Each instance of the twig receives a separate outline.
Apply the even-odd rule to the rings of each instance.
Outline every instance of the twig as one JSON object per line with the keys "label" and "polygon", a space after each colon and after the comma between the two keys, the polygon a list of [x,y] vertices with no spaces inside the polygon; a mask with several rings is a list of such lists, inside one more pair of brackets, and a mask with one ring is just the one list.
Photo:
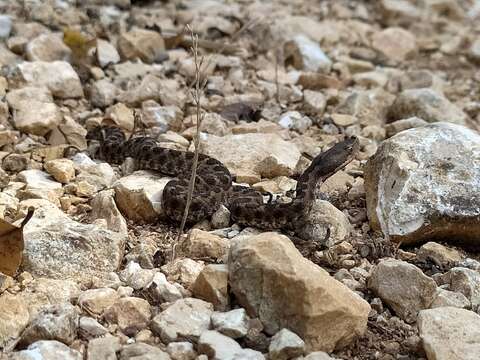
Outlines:
{"label": "twig", "polygon": [[191,175],[189,182],[187,197],[184,213],[177,238],[172,247],[172,262],[175,258],[176,247],[184,231],[192,199],[195,184],[197,167],[198,163],[200,143],[200,130],[203,117],[201,110],[201,96],[205,83],[201,82],[202,68],[204,57],[199,58],[198,53],[198,35],[194,33],[190,26],[187,24],[187,28],[190,32],[192,43],[191,51],[193,55],[195,66],[195,89],[191,92],[196,108],[196,132],[194,142],[195,149]]}

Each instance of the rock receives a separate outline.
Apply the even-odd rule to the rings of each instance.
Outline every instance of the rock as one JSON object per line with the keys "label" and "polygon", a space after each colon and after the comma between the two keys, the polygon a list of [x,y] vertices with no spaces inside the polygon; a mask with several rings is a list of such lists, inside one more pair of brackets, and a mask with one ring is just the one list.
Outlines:
{"label": "rock", "polygon": [[399,120],[412,117],[418,117],[430,123],[435,122],[449,122],[461,125],[465,125],[468,117],[464,112],[442,95],[429,88],[423,88],[421,89],[411,89],[402,91],[397,97],[389,110],[388,116],[390,121]]}
{"label": "rock", "polygon": [[305,112],[320,116],[324,113],[327,103],[326,97],[320,92],[306,89],[303,93],[304,97],[304,104],[303,104]]}
{"label": "rock", "polygon": [[25,350],[24,350],[10,354],[9,360],[30,360],[34,359],[43,360],[82,360],[83,358],[82,354],[78,351],[70,348],[64,344],[55,340],[41,340],[43,341],[38,341],[32,344]]}
{"label": "rock", "polygon": [[128,336],[134,336],[139,331],[146,328],[150,321],[152,315],[149,303],[144,299],[133,297],[126,297],[119,299],[104,312],[104,317],[107,322],[117,324],[123,333]]}
{"label": "rock", "polygon": [[216,310],[222,311],[226,310],[228,303],[228,269],[226,265],[222,264],[210,264],[205,266],[196,279],[192,289],[193,293],[196,297],[200,298],[213,304]]}
{"label": "rock", "polygon": [[181,259],[177,259],[161,267],[162,272],[166,274],[168,280],[173,282],[177,282],[181,284],[188,289],[192,287],[203,268],[204,267],[203,263],[200,263],[188,258]]}
{"label": "rock", "polygon": [[135,29],[128,32],[121,34],[118,40],[118,49],[123,59],[134,60],[138,58],[147,63],[151,63],[160,61],[165,51],[165,44],[161,35],[155,31],[140,29]]}
{"label": "rock", "polygon": [[388,112],[395,99],[395,96],[381,89],[371,89],[373,90],[356,91],[351,94],[343,101],[339,105],[335,110],[336,113],[351,115],[358,119],[358,123],[362,125],[378,125],[382,126],[386,121]]}
{"label": "rock", "polygon": [[335,358],[330,357],[327,353],[323,352],[313,352],[304,357],[304,360],[335,360]]}
{"label": "rock", "polygon": [[44,200],[26,200],[25,204],[38,204],[33,217],[23,229],[25,246],[23,257],[23,269],[30,272],[35,276],[47,276],[53,278],[66,278],[85,279],[90,276],[104,277],[108,272],[117,270],[123,257],[123,252],[126,236],[93,225],[83,224],[72,220],[60,210]]}
{"label": "rock", "polygon": [[80,336],[85,339],[88,339],[102,336],[108,333],[108,330],[96,320],[90,317],[82,316],[79,320],[79,326],[78,331]]}
{"label": "rock", "polygon": [[[220,207],[216,210],[214,214],[212,214],[211,221],[212,227],[215,229],[220,229],[228,227],[230,225],[231,215],[230,211],[224,205],[220,205]],[[237,180],[238,182],[238,177]]]}
{"label": "rock", "polygon": [[468,54],[469,58],[476,62],[480,62],[480,39],[476,39],[471,45],[469,49]]}
{"label": "rock", "polygon": [[299,336],[292,332],[287,329],[282,329],[272,337],[272,340],[269,347],[269,359],[274,360],[287,360],[298,356],[302,356],[305,350],[305,343]]}
{"label": "rock", "polygon": [[6,15],[0,15],[0,38],[4,39],[9,37],[12,27],[12,21],[10,16]]}
{"label": "rock", "polygon": [[311,40],[306,36],[302,35],[297,35],[292,40],[288,41],[284,44],[284,58],[286,64],[292,64],[296,69],[311,72],[329,73],[332,65],[332,61],[328,57],[322,50],[318,44],[318,43]]}
{"label": "rock", "polygon": [[146,287],[148,292],[152,299],[159,303],[168,302],[174,302],[184,297],[182,295],[178,287],[168,282],[164,274],[162,273],[155,273],[152,280]]}
{"label": "rock", "polygon": [[208,330],[210,326],[210,318],[213,311],[213,305],[202,300],[191,298],[187,298],[178,300],[162,312],[153,318],[150,327],[162,340],[166,344],[175,341],[184,341],[182,340],[196,341],[203,332]]}
{"label": "rock", "polygon": [[115,47],[107,41],[102,39],[97,39],[96,50],[96,54],[98,63],[100,67],[104,68],[111,64],[117,64],[120,60],[120,56]]}
{"label": "rock", "polygon": [[91,204],[92,210],[92,219],[98,219],[105,220],[107,229],[126,235],[128,231],[127,223],[121,214],[116,205],[114,197],[114,189],[102,191],[96,194],[92,200]]}
{"label": "rock", "polygon": [[120,297],[114,289],[108,288],[101,288],[97,289],[90,289],[85,291],[81,293],[78,299],[78,304],[82,310],[86,312],[92,316],[98,316],[103,314],[104,310],[112,306]]}
{"label": "rock", "polygon": [[47,62],[60,61],[69,61],[72,52],[69,47],[65,45],[62,39],[62,34],[52,33],[45,34],[41,34],[27,43],[26,48],[26,56],[29,61],[43,61]]}
{"label": "rock", "polygon": [[137,343],[125,346],[121,349],[119,360],[170,360],[168,354],[156,347],[143,343]]}
{"label": "rock", "polygon": [[12,90],[7,94],[6,99],[13,112],[13,119],[15,128],[24,132],[36,135],[43,136],[62,122],[62,115],[58,107],[53,101],[50,91],[43,87],[31,87],[27,86],[20,89]]}
{"label": "rock", "polygon": [[465,268],[460,267],[456,267],[451,269],[445,274],[443,276],[445,280],[445,284],[449,284],[449,290],[450,290],[462,293],[471,303],[474,310],[480,306],[480,273],[477,271]]}
{"label": "rock", "polygon": [[300,133],[304,133],[312,124],[312,120],[306,116],[302,116],[299,112],[295,111],[288,111],[282,115],[278,121],[279,125],[287,129],[291,129],[299,132]]}
{"label": "rock", "polygon": [[16,342],[29,321],[29,316],[27,304],[21,297],[11,294],[9,292],[0,293],[0,348],[6,348],[11,343]]}
{"label": "rock", "polygon": [[395,27],[391,27],[375,33],[372,37],[372,47],[381,53],[389,59],[398,62],[403,61],[417,51],[416,37],[412,33],[404,29]]}
{"label": "rock", "polygon": [[109,106],[113,104],[116,98],[119,93],[119,89],[112,83],[107,79],[100,79],[102,80],[95,81],[92,85],[90,91],[90,99],[93,105],[97,107],[104,108]]}
{"label": "rock", "polygon": [[51,160],[46,162],[44,166],[46,171],[55,178],[56,181],[63,183],[68,183],[74,179],[75,175],[75,169],[72,161],[68,159],[57,159]]}
{"label": "rock", "polygon": [[122,347],[118,338],[111,336],[103,338],[91,339],[88,343],[87,360],[93,360],[97,359],[100,360],[104,360],[117,359],[116,354],[120,351]]}
{"label": "rock", "polygon": [[142,269],[138,263],[131,261],[126,267],[119,275],[120,279],[129,286],[131,286],[135,290],[139,290],[147,287],[147,285],[151,283],[154,276],[154,271],[149,269]]}
{"label": "rock", "polygon": [[108,119],[113,121],[115,125],[130,132],[133,131],[135,125],[134,122],[134,117],[133,110],[128,107],[122,103],[117,103],[113,105],[106,109],[105,115]]}
{"label": "rock", "polygon": [[32,319],[27,327],[22,334],[18,345],[23,348],[39,340],[56,340],[69,345],[74,341],[77,335],[77,329],[79,320],[79,316],[75,307],[68,303],[45,306],[40,310],[36,317]]}
{"label": "rock", "polygon": [[387,137],[390,137],[404,130],[411,129],[411,128],[420,127],[428,124],[426,121],[417,117],[413,117],[409,118],[395,121],[386,125],[385,128]]}
{"label": "rock", "polygon": [[241,346],[234,340],[216,331],[204,331],[198,340],[198,351],[199,353],[207,355],[209,359],[216,360],[232,359],[235,353],[241,351]]}
{"label": "rock", "polygon": [[304,220],[301,227],[297,229],[298,234],[302,239],[309,240],[327,247],[330,247],[343,241],[349,236],[351,229],[350,222],[345,214],[327,201],[323,200],[316,200],[313,205],[311,210]]}
{"label": "rock", "polygon": [[418,320],[418,324],[419,334],[422,340],[424,349],[428,359],[439,360],[476,360],[480,351],[480,316],[471,311],[450,307],[441,307],[435,309],[423,310],[419,313]]}
{"label": "rock", "polygon": [[439,287],[437,290],[437,294],[435,298],[430,307],[432,308],[445,307],[447,306],[461,308],[471,308],[471,303],[462,293],[453,291],[445,290]]}
{"label": "rock", "polygon": [[211,319],[213,328],[217,331],[223,334],[232,338],[238,338],[246,336],[249,328],[249,319],[244,308],[239,308],[225,313],[221,312],[213,312]]}
{"label": "rock", "polygon": [[[160,133],[164,133],[170,130],[179,131],[182,127],[182,119],[183,115],[181,111],[178,107],[174,106],[162,106],[153,100],[147,100],[142,103],[142,122],[148,127],[158,127]],[[202,129],[204,129],[203,122],[202,123]]]}
{"label": "rock", "polygon": [[480,213],[480,199],[474,195],[479,187],[480,179],[480,172],[478,167],[480,135],[461,126],[447,123],[439,123],[404,131],[383,142],[374,157],[370,158],[365,169],[365,181],[367,208],[370,224],[374,230],[380,230],[394,241],[400,241],[404,244],[411,244],[425,239],[445,238],[450,241],[457,240],[475,246],[480,238],[480,225],[477,220]]}
{"label": "rock", "polygon": [[83,89],[79,78],[77,74],[70,64],[64,61],[54,61],[52,62],[38,61],[32,62],[24,62],[18,65],[19,70],[23,78],[28,86],[41,87],[47,87],[54,97],[65,99],[83,97]]}
{"label": "rock", "polygon": [[[265,326],[265,331],[269,334],[273,334],[284,328],[289,328],[304,339],[308,351],[317,350],[331,351],[335,348],[347,344],[365,331],[367,319],[370,308],[368,304],[345,286],[328,275],[328,273],[304,258],[286,236],[273,233],[264,233],[259,235],[237,237],[232,244],[229,255],[229,282],[238,302],[245,308],[251,317],[258,317]],[[323,320],[335,316],[336,320],[335,324]],[[294,298],[288,295],[293,293],[297,294]]]}
{"label": "rock", "polygon": [[229,240],[198,229],[192,229],[184,241],[181,241],[180,248],[184,254],[191,258],[209,258],[215,260],[220,260],[224,258],[228,252],[229,246]]}
{"label": "rock", "polygon": [[172,360],[195,360],[197,355],[192,344],[188,342],[171,342],[166,349]]}
{"label": "rock", "polygon": [[265,177],[270,178],[283,175],[288,176],[294,173],[297,163],[300,158],[300,153],[295,145],[281,139],[277,134],[251,133],[247,134],[238,134],[219,137],[212,135],[207,135],[201,144],[203,154],[205,154],[221,160],[224,165],[234,174],[243,173],[253,173]]}
{"label": "rock", "polygon": [[417,256],[418,260],[423,261],[431,261],[440,268],[458,264],[463,258],[460,252],[454,249],[451,249],[438,243],[434,242],[428,242],[420,247],[420,248],[417,252]]}
{"label": "rock", "polygon": [[130,175],[123,177],[113,185],[115,192],[115,198],[117,205],[124,215],[131,220],[138,221],[152,222],[159,218],[163,213],[161,206],[162,193],[165,186],[171,179],[162,177],[160,178],[156,175],[147,171],[138,171]]}
{"label": "rock", "polygon": [[393,309],[397,315],[405,321],[410,323],[415,321],[419,310],[428,309],[435,298],[437,285],[434,280],[423,274],[421,270],[415,266],[404,261],[392,259],[383,260],[374,268],[368,281],[368,288],[370,289]]}
{"label": "rock", "polygon": [[358,122],[358,119],[354,116],[352,115],[335,113],[331,115],[332,121],[333,121],[335,125],[342,127],[346,127],[354,124]]}

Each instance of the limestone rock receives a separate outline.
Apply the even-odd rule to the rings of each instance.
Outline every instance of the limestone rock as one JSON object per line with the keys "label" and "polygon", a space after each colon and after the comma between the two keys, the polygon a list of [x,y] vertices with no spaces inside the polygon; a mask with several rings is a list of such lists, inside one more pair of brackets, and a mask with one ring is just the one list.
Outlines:
{"label": "limestone rock", "polygon": [[300,153],[295,145],[281,139],[277,134],[251,133],[247,134],[238,134],[219,137],[212,135],[207,135],[202,144],[202,152],[208,155],[221,160],[233,174],[242,173],[253,173],[258,174],[263,177],[288,176],[294,173],[295,168],[300,157]]}
{"label": "limestone rock", "polygon": [[445,290],[439,287],[437,289],[437,293],[435,298],[430,307],[433,308],[443,307],[447,306],[461,308],[470,308],[471,304],[469,300],[462,293],[454,291]]}
{"label": "limestone rock", "polygon": [[291,358],[303,355],[305,347],[305,344],[302,339],[292,332],[287,329],[282,329],[272,337],[272,340],[269,349],[269,359],[274,360],[287,360]]}
{"label": "limestone rock", "polygon": [[61,123],[62,117],[60,110],[54,102],[50,92],[46,87],[33,87],[27,86],[20,89],[12,90],[7,94],[6,99],[10,107],[13,111],[13,119],[15,127],[19,130],[29,133],[42,136]]}
{"label": "limestone rock", "polygon": [[150,321],[152,315],[149,303],[144,299],[133,297],[127,297],[119,299],[104,312],[104,318],[110,323],[114,323],[118,325],[120,330],[127,336],[134,336],[139,331],[146,328]]}
{"label": "limestone rock", "polygon": [[104,338],[91,339],[88,343],[87,360],[102,359],[117,359],[116,353],[120,351],[121,347],[122,347],[118,338],[112,336],[108,336]]}
{"label": "limestone rock", "polygon": [[417,51],[416,39],[414,35],[405,29],[391,27],[374,34],[372,38],[372,47],[376,50],[380,52],[389,59],[398,62],[403,61]]}
{"label": "limestone rock", "polygon": [[9,358],[9,360],[29,360],[33,359],[58,360],[82,360],[83,358],[82,354],[78,351],[70,348],[64,344],[58,341],[54,340],[41,340],[43,341],[38,341],[32,344],[25,350],[13,353]]}
{"label": "limestone rock", "polygon": [[410,244],[426,239],[444,238],[450,241],[456,240],[478,246],[480,238],[480,224],[478,220],[480,213],[480,198],[476,195],[480,182],[480,168],[476,165],[480,160],[480,134],[458,125],[447,123],[438,123],[404,131],[383,142],[374,157],[370,158],[365,169],[365,182],[368,216],[373,229],[380,230],[394,241]]}
{"label": "limestone rock", "polygon": [[171,360],[168,354],[157,347],[143,343],[139,342],[138,343],[127,345],[123,347],[120,353],[119,360]]}
{"label": "limestone rock", "polygon": [[188,258],[179,258],[161,267],[162,272],[166,274],[169,281],[177,282],[181,284],[188,289],[192,287],[203,268],[204,264],[193,260]]}
{"label": "limestone rock", "polygon": [[239,308],[238,309],[232,310],[228,312],[213,312],[211,319],[213,328],[217,331],[223,334],[232,338],[238,338],[246,336],[249,328],[249,319],[244,308]]}
{"label": "limestone rock", "polygon": [[480,272],[471,269],[460,267],[454,267],[440,277],[439,281],[448,286],[449,290],[461,293],[470,301],[473,308],[476,309],[480,306]]}
{"label": "limestone rock", "polygon": [[304,97],[304,106],[303,104],[304,109],[307,113],[311,113],[320,116],[323,114],[327,105],[327,100],[325,96],[320,92],[306,89],[303,93]]}
{"label": "limestone rock", "polygon": [[289,111],[283,114],[282,114],[278,121],[279,125],[286,129],[290,129],[300,132],[298,133],[303,133],[308,130],[308,129],[312,124],[312,120],[308,117],[303,115],[296,111]]}
{"label": "limestone rock", "polygon": [[155,273],[153,277],[151,282],[146,286],[148,293],[153,300],[159,303],[168,302],[175,302],[183,297],[182,293],[177,286],[168,282],[164,274],[162,273]]}
{"label": "limestone rock", "polygon": [[216,331],[204,331],[198,341],[198,349],[199,353],[208,355],[208,359],[219,360],[235,360],[246,359],[244,360],[265,359],[261,353],[247,349],[242,349],[240,345],[234,340]]}
{"label": "limestone rock", "polygon": [[94,225],[83,224],[72,220],[60,210],[44,200],[28,200],[32,203],[42,204],[36,210],[33,217],[24,228],[24,236],[25,248],[23,258],[23,268],[36,276],[47,276],[53,278],[69,278],[84,279],[89,276],[103,276],[107,273],[115,270],[119,267],[123,254],[123,249],[126,240],[126,236],[100,228]]}
{"label": "limestone rock", "polygon": [[31,197],[39,197],[48,200],[52,203],[58,203],[58,198],[63,194],[63,190],[62,185],[58,182],[54,181],[48,174],[40,170],[30,169],[32,170],[24,170],[20,172],[17,176],[18,180],[25,183],[26,187],[24,190],[25,193],[31,193],[36,194]]}
{"label": "limestone rock", "polygon": [[152,63],[161,60],[161,57],[165,50],[165,45],[162,36],[157,32],[149,30],[135,29],[125,33],[121,34],[118,43],[118,49],[123,59],[134,60],[138,58],[147,63]]}
{"label": "limestone rock", "polygon": [[96,50],[97,60],[100,67],[104,68],[111,64],[117,64],[120,60],[120,56],[115,47],[109,42],[105,40],[101,39],[97,39]]}
{"label": "limestone rock", "polygon": [[420,247],[417,253],[417,258],[421,261],[431,261],[440,268],[458,264],[463,258],[460,252],[454,249],[452,249],[435,242],[428,242]]}
{"label": "limestone rock", "polygon": [[409,118],[395,121],[386,125],[385,128],[387,137],[390,137],[404,130],[406,130],[412,128],[423,126],[428,124],[426,121],[417,117],[413,117]]}
{"label": "limestone rock", "polygon": [[20,297],[9,293],[10,292],[5,292],[0,295],[0,347],[3,348],[17,340],[21,333],[27,325],[29,321],[29,315],[26,302]]}
{"label": "limestone rock", "polygon": [[75,307],[68,303],[60,304],[50,305],[43,308],[40,311],[23,332],[19,343],[21,347],[25,347],[39,340],[56,340],[64,343],[70,345],[76,338],[79,319],[78,313]]}
{"label": "limestone rock", "polygon": [[415,322],[418,311],[429,308],[435,297],[437,286],[434,280],[423,274],[421,270],[415,266],[404,261],[392,259],[387,259],[381,261],[373,270],[368,281],[368,286],[371,290],[391,307],[399,317],[408,322]]}
{"label": "limestone rock", "polygon": [[112,83],[107,79],[100,79],[102,80],[95,81],[92,85],[90,91],[90,99],[93,105],[102,108],[104,108],[113,104],[116,98],[119,93],[119,89]]}
{"label": "limestone rock", "polygon": [[213,304],[216,310],[222,311],[226,310],[228,303],[228,269],[226,265],[222,264],[210,264],[205,266],[196,279],[192,289],[195,296]]}
{"label": "limestone rock", "polygon": [[47,87],[51,92],[54,97],[63,98],[74,98],[83,97],[83,89],[79,78],[77,74],[70,64],[64,61],[54,61],[52,62],[38,61],[32,62],[24,62],[18,65],[18,67],[23,78],[29,86],[42,87]]}
{"label": "limestone rock", "polygon": [[[229,283],[239,303],[246,309],[250,316],[259,318],[265,326],[265,331],[269,334],[273,334],[284,328],[290,329],[303,338],[309,351],[316,350],[331,351],[335,348],[347,344],[365,331],[367,318],[370,308],[368,304],[345,286],[328,275],[328,273],[304,258],[286,236],[270,233],[264,233],[259,235],[238,237],[232,244],[229,256]],[[327,320],[335,316],[335,322]],[[295,294],[294,298],[288,294]]]}
{"label": "limestone rock", "polygon": [[327,247],[330,247],[343,241],[349,236],[351,229],[351,225],[347,217],[343,212],[339,210],[329,202],[324,200],[316,200],[313,205],[311,210],[297,230],[299,235],[302,239],[309,240]]}
{"label": "limestone rock", "polygon": [[228,252],[229,246],[229,240],[198,229],[192,229],[186,238],[180,245],[182,252],[191,258],[209,258],[215,260],[220,260],[224,258]]}
{"label": "limestone rock", "polygon": [[147,171],[138,171],[130,175],[122,178],[116,182],[113,186],[115,190],[116,200],[117,205],[122,212],[128,218],[135,221],[140,221],[151,222],[157,219],[163,212],[161,206],[161,200],[164,187],[171,179],[162,177],[161,179],[156,175]]}
{"label": "limestone rock", "polygon": [[213,311],[213,305],[202,300],[191,298],[186,298],[178,300],[162,312],[153,318],[150,327],[162,340],[166,344],[174,341],[191,340],[196,340],[205,331],[209,329],[210,323],[210,318]]}
{"label": "limestone rock", "polygon": [[450,307],[440,307],[435,309],[423,310],[419,313],[418,320],[418,324],[419,334],[422,340],[424,349],[428,359],[437,360],[476,360],[480,351],[480,316],[471,311]]}
{"label": "limestone rock", "polygon": [[284,44],[284,55],[286,64],[290,63],[297,69],[309,72],[318,72],[329,73],[332,65],[332,61],[328,57],[322,50],[318,44],[307,37],[303,35],[297,35],[292,40],[288,41]]}
{"label": "limestone rock", "polygon": [[97,220],[100,219],[105,221],[107,229],[123,234],[128,234],[128,229],[126,221],[123,217],[116,205],[114,197],[114,189],[102,191],[96,194],[92,200],[91,204],[92,210],[92,218]]}
{"label": "limestone rock", "polygon": [[96,320],[93,318],[84,316],[79,318],[79,326],[78,331],[80,336],[85,339],[88,339],[102,336],[108,333],[108,330]]}
{"label": "limestone rock", "polygon": [[62,34],[57,34],[48,33],[46,34],[42,34],[29,41],[26,46],[26,56],[29,61],[43,61],[47,62],[60,61],[69,61],[72,52],[68,46],[66,46],[62,40]]}
{"label": "limestone rock", "polygon": [[46,171],[55,178],[58,182],[65,183],[69,183],[75,176],[75,169],[72,161],[68,159],[57,159],[51,160],[46,162],[44,166]]}
{"label": "limestone rock", "polygon": [[115,124],[117,126],[128,131],[133,131],[134,127],[134,117],[133,110],[128,107],[122,103],[117,103],[113,105],[106,109],[105,115],[108,119],[113,121]]}
{"label": "limestone rock", "polygon": [[450,102],[447,98],[433,90],[428,88],[410,89],[402,91],[397,97],[389,110],[388,116],[390,121],[399,120],[412,117],[418,117],[430,123],[437,122],[449,122],[461,125],[465,125],[468,117],[464,112],[455,105]]}
{"label": "limestone rock", "polygon": [[0,15],[0,38],[8,38],[10,34],[12,27],[12,20],[10,16],[8,15]]}
{"label": "limestone rock", "polygon": [[166,349],[172,360],[196,360],[197,355],[192,344],[188,342],[171,342]]}
{"label": "limestone rock", "polygon": [[101,288],[97,289],[90,289],[85,291],[81,293],[78,299],[78,304],[82,310],[93,316],[98,316],[103,314],[104,310],[108,308],[114,304],[120,297],[114,289],[108,288]]}

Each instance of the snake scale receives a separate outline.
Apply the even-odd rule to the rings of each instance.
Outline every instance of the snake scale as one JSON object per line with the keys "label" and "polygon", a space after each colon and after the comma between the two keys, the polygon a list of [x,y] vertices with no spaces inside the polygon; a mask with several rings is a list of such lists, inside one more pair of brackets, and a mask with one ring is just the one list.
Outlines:
{"label": "snake scale", "polygon": [[[269,202],[265,203],[261,193],[250,188],[233,184],[233,177],[227,168],[219,161],[206,155],[200,154],[198,164],[195,185],[187,222],[191,224],[210,217],[223,204],[230,210],[232,220],[241,225],[269,229],[290,229],[304,214],[310,210],[313,203],[315,187],[346,165],[354,158],[359,147],[358,138],[350,137],[315,157],[309,167],[298,177],[295,197],[289,203]],[[128,139],[120,128],[108,126],[102,126],[90,130],[87,135],[87,140],[99,142],[94,157],[115,164],[121,164],[128,158],[133,158],[136,169],[153,170],[174,178],[165,187],[162,196],[162,207],[169,218],[177,222],[181,222],[187,198],[188,187],[194,156],[194,152],[186,152],[162,147],[151,137],[135,137]]]}

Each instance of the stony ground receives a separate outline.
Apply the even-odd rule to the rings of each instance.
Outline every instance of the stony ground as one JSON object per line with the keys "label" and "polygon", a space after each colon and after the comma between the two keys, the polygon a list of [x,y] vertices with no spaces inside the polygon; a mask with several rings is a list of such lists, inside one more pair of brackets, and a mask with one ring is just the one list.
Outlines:
{"label": "stony ground", "polygon": [[[24,250],[5,223],[0,226],[0,349],[6,359],[324,359],[477,359],[480,352],[480,103],[480,2],[475,0],[283,1],[136,1],[132,0],[36,1],[0,0],[0,218],[18,226],[31,207],[35,214],[23,228]],[[129,134],[149,134],[165,147],[193,151],[197,120],[192,91],[196,73],[190,29],[198,35],[198,56],[204,58],[200,74],[206,85],[202,94],[201,151],[222,161],[241,184],[274,194],[278,201],[286,201],[296,186],[295,176],[305,170],[312,158],[346,136],[357,135],[362,148],[353,161],[321,185],[313,208],[296,232],[273,233],[232,224],[228,209],[223,207],[177,240],[178,226],[165,219],[161,205],[161,192],[169,179],[157,173],[99,162],[87,148],[86,131],[100,124],[114,124]],[[21,267],[14,266],[23,251]]]}

